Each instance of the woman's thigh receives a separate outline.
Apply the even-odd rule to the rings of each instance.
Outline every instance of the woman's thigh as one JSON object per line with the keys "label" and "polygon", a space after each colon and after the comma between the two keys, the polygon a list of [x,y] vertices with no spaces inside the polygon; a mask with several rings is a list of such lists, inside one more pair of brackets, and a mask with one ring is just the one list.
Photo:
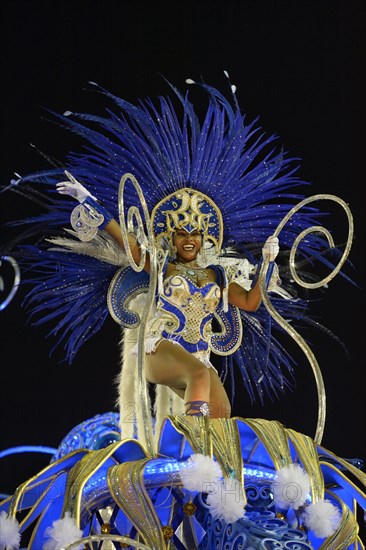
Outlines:
{"label": "woman's thigh", "polygon": [[204,375],[207,368],[202,362],[179,345],[173,343],[163,339],[158,346],[155,352],[145,355],[145,373],[148,381],[155,384],[163,384],[181,390],[185,390],[188,380],[192,377],[201,373]]}

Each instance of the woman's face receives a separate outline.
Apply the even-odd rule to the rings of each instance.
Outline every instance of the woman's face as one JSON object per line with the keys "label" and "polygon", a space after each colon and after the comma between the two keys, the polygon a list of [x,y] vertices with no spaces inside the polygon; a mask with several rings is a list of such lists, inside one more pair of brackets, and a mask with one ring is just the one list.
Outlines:
{"label": "woman's face", "polygon": [[173,242],[177,249],[177,256],[178,258],[187,262],[190,261],[195,260],[201,248],[202,244],[202,237],[201,233],[197,230],[192,231],[190,233],[183,229],[179,229],[174,233],[173,238]]}

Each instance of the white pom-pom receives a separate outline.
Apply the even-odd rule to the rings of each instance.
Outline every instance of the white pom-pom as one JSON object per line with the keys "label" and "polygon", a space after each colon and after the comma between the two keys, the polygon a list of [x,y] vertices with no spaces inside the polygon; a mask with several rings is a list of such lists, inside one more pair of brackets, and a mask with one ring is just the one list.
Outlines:
{"label": "white pom-pom", "polygon": [[195,84],[195,81],[191,79],[187,79],[184,81],[188,84]]}
{"label": "white pom-pom", "polygon": [[310,482],[308,474],[305,471],[299,464],[291,464],[278,470],[276,477],[272,485],[272,489],[275,504],[281,508],[285,509],[292,508],[296,510],[304,504],[309,493],[310,489]]}
{"label": "white pom-pom", "polygon": [[227,523],[233,523],[242,518],[245,513],[244,506],[245,505],[243,491],[240,482],[235,479],[228,479],[226,478],[217,484],[215,490],[208,494],[206,502],[210,508],[210,512],[213,518],[223,519]]}
{"label": "white pom-pom", "polygon": [[72,111],[68,110],[66,110],[63,114],[63,116],[67,116],[66,117],[71,115],[73,114]]}
{"label": "white pom-pom", "polygon": [[19,525],[18,521],[14,518],[8,516],[4,510],[0,514],[0,550],[5,550],[5,547],[9,549],[14,550],[19,548],[20,540],[21,536],[19,530]]}
{"label": "white pom-pom", "polygon": [[190,491],[209,492],[217,485],[222,477],[222,472],[219,464],[215,460],[208,456],[201,454],[193,454],[190,458],[185,468],[180,471],[180,477],[184,488]]}
{"label": "white pom-pom", "polygon": [[328,500],[321,500],[316,503],[313,503],[307,506],[302,516],[305,526],[314,533],[317,537],[322,538],[328,537],[334,534],[341,520],[341,514],[339,509]]}
{"label": "white pom-pom", "polygon": [[[43,550],[60,550],[64,547],[73,543],[82,538],[83,533],[77,526],[75,520],[71,516],[70,512],[66,512],[64,517],[54,522],[51,527],[46,528],[45,535],[51,539],[47,541],[43,547]],[[76,550],[83,550],[83,545],[76,546]]]}

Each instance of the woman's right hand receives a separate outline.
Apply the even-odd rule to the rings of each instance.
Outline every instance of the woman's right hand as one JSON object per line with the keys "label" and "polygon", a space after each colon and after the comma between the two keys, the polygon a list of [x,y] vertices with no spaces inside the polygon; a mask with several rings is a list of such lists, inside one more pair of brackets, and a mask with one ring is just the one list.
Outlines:
{"label": "woman's right hand", "polygon": [[88,197],[95,199],[89,191],[79,182],[67,171],[65,169],[65,175],[68,177],[69,181],[60,182],[56,184],[56,189],[58,193],[68,195],[74,197],[80,204]]}

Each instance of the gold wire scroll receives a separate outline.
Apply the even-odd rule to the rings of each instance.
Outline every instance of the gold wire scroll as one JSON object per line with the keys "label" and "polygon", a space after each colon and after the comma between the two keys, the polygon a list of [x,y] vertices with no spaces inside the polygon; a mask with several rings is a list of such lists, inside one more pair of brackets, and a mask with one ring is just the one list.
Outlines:
{"label": "gold wire scroll", "polygon": [[[280,223],[273,234],[276,238],[289,219],[300,209],[304,206],[317,200],[330,200],[335,202],[342,206],[346,213],[348,220],[348,234],[346,246],[343,254],[337,265],[328,276],[315,283],[306,283],[296,274],[295,260],[295,256],[298,246],[302,239],[312,232],[321,232],[326,236],[329,245],[332,249],[334,246],[333,238],[328,230],[320,226],[313,226],[301,232],[295,240],[290,252],[290,269],[293,279],[301,286],[307,288],[318,288],[329,282],[340,270],[348,256],[352,243],[354,228],[352,214],[347,204],[337,196],[329,194],[318,194],[307,198],[300,202],[290,210]],[[264,258],[259,278],[260,288],[264,305],[271,315],[286,332],[293,338],[303,351],[310,364],[313,371],[317,387],[318,401],[318,416],[316,432],[314,439],[316,443],[320,444],[323,436],[326,412],[326,396],[324,384],[319,364],[309,346],[296,330],[276,311],[269,300],[266,288],[266,277],[269,265],[268,259]]]}
{"label": "gold wire scroll", "polygon": [[143,550],[151,550],[151,547],[141,543],[137,541],[126,536],[103,534],[105,535],[93,535],[83,538],[68,545],[63,548],[63,550],[74,550],[80,548],[80,545],[83,544],[84,548],[88,548],[89,543],[97,542],[102,544],[107,541],[123,543],[129,548],[133,548]]}
{"label": "gold wire scroll", "polygon": [[[147,298],[147,302],[140,320],[138,344],[138,381],[139,393],[141,399],[138,405],[142,407],[143,427],[142,425],[144,443],[151,457],[154,455],[152,443],[152,420],[148,405],[149,401],[148,389],[144,373],[145,339],[146,325],[154,299],[157,282],[157,252],[152,231],[149,212],[146,203],[142,190],[134,176],[129,173],[125,173],[120,180],[118,200],[119,206],[119,219],[124,247],[131,266],[135,271],[140,272],[143,270],[146,259],[146,247],[148,247],[150,260],[149,281],[149,288]],[[127,217],[128,221],[127,228],[125,223],[124,194],[124,190],[127,180],[131,181],[137,192],[141,204],[147,231],[147,237],[144,232],[144,225],[138,208],[133,206],[128,210]],[[136,221],[138,230],[146,245],[140,246],[141,256],[139,264],[136,263],[132,255],[128,238],[128,233],[132,228],[134,217]]]}

